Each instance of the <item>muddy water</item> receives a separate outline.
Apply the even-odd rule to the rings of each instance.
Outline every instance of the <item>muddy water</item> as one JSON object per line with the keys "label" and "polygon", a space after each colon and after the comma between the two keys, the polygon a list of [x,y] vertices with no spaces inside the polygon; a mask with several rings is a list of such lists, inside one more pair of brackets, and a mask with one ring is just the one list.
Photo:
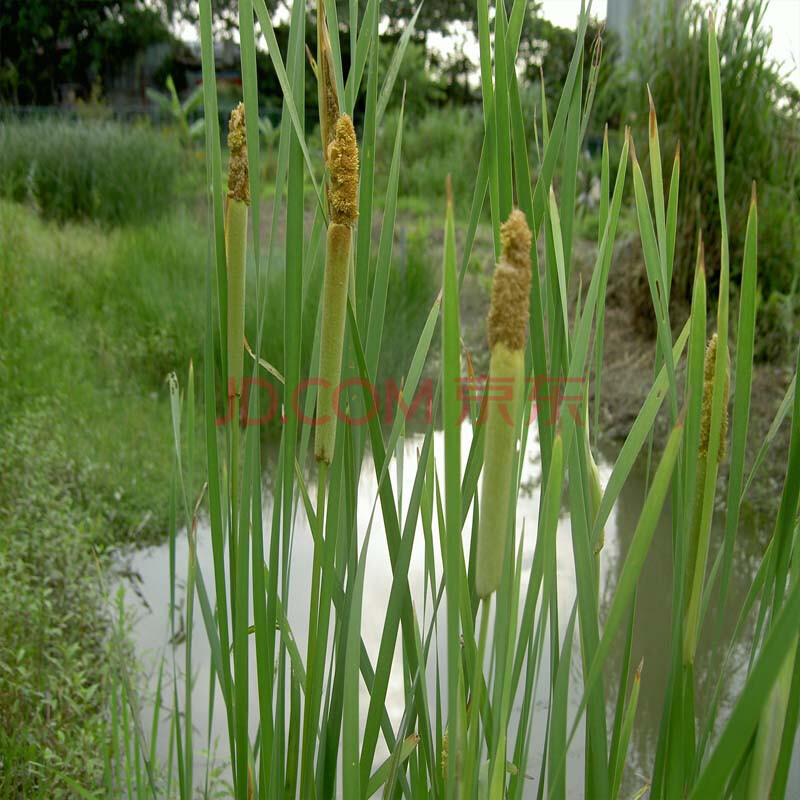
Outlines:
{"label": "muddy water", "polygon": [[[671,519],[667,508],[656,531],[637,592],[633,644],[633,664],[644,662],[640,696],[622,795],[628,798],[645,785],[651,772],[668,672],[671,581]],[[127,595],[133,621],[131,632],[142,660],[150,665],[151,689],[155,688],[156,664],[165,652],[170,675],[173,655],[181,684],[186,644],[169,644],[169,562],[167,544],[128,554],[128,568],[141,579]],[[372,518],[364,594],[361,635],[373,661],[377,658],[392,575],[379,507],[371,518],[377,494],[377,478],[368,456],[363,464],[359,486],[359,536],[363,538]],[[196,606],[192,665],[194,685],[193,710],[197,780],[202,780],[211,747],[211,760],[225,773],[227,733],[223,703],[217,691],[210,730],[208,725],[210,656],[201,616]],[[600,575],[601,614],[609,605],[644,499],[644,478],[636,475],[629,478],[608,521]],[[312,554],[311,537],[303,512],[299,512],[294,536],[288,617],[301,654],[305,654]],[[731,611],[723,616],[723,641],[729,640],[738,610],[751,584],[768,534],[750,518],[741,522],[728,602]],[[533,556],[539,503],[540,468],[538,443],[533,435],[526,449],[517,530],[525,530],[523,590],[526,585]],[[565,509],[559,522],[557,554],[559,620],[565,629],[575,598],[575,578],[569,519]],[[534,711],[534,725],[527,773],[538,778],[543,734],[547,725],[548,654],[545,650]],[[411,493],[422,437],[405,439],[401,458],[392,460],[392,477],[403,511]],[[696,673],[698,704],[707,703],[720,671],[720,657],[711,657],[709,637],[701,643]],[[749,648],[746,642],[733,652],[721,702],[723,716],[743,684]],[[580,730],[570,751],[567,772],[569,798],[583,797],[583,734]],[[398,647],[386,708],[395,727],[400,723],[404,709],[404,688]],[[424,543],[421,527],[415,542],[409,574],[412,597],[424,598]],[[213,564],[209,528],[202,524],[198,532],[198,563],[213,601]],[[606,672],[609,719],[612,715],[621,660],[617,651],[610,657]],[[577,630],[572,661],[571,722],[580,701],[580,658]],[[263,482],[264,531],[268,535],[272,513],[272,469],[268,465]],[[256,658],[250,647],[251,732],[255,735],[257,713]],[[176,543],[179,589],[182,596],[188,552],[186,536],[181,534]],[[796,742],[789,797],[800,797],[800,749]],[[166,761],[170,719],[165,711],[160,726],[159,752]],[[414,602],[426,629],[432,619],[430,597]],[[443,463],[442,432],[435,432],[434,449],[437,463]],[[147,729],[152,715],[152,697],[143,697],[143,711]],[[428,685],[433,700],[435,659],[429,656]],[[362,683],[361,708],[362,722],[370,699]],[[468,426],[463,427],[463,452],[467,453],[471,432]],[[611,465],[602,460],[599,467],[604,482],[610,474]],[[519,706],[512,712],[512,729],[517,729]],[[440,663],[445,663],[445,642],[439,644]],[[387,754],[379,750],[375,764]],[[444,608],[439,619],[444,632]],[[524,794],[533,796],[535,784]],[[438,550],[436,568],[441,573]]]}

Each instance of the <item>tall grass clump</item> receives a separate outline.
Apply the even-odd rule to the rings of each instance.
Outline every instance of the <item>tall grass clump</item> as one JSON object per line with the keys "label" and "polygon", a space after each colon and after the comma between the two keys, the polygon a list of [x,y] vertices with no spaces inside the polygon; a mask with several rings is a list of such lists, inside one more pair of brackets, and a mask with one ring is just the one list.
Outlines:
{"label": "tall grass clump", "polygon": [[[783,70],[769,55],[771,35],[764,22],[765,0],[747,0],[725,4],[718,21],[718,38],[721,55],[720,80],[725,148],[725,189],[729,196],[729,234],[731,253],[731,278],[739,282],[747,226],[749,187],[753,180],[758,182],[761,224],[759,231],[760,282],[765,298],[775,292],[788,293],[796,277],[800,243],[795,223],[800,197],[800,103]],[[637,107],[646,82],[662,110],[662,140],[669,153],[681,142],[681,200],[678,206],[674,290],[683,299],[690,299],[698,229],[704,234],[709,280],[716,289],[722,243],[716,212],[717,197],[714,152],[711,140],[699,132],[711,130],[712,101],[706,73],[707,18],[704,3],[668,1],[662,13],[642,16],[643,26],[633,38],[629,66],[634,76],[628,92],[629,108]]]}
{"label": "tall grass clump", "polygon": [[33,122],[7,121],[0,127],[0,194],[19,202],[32,202],[45,218],[63,222],[69,220],[90,220],[113,225],[159,219],[174,203],[178,180],[184,167],[178,140],[144,126],[124,126],[113,122],[65,121],[51,119]]}
{"label": "tall grass clump", "polygon": [[[604,145],[595,265],[577,297],[573,288],[577,170],[590,113],[596,62],[584,64],[583,44],[590,15],[584,8],[559,103],[542,109],[537,148],[530,142],[515,64],[527,3],[476,2],[483,118],[470,186],[446,180],[440,190],[442,227],[441,293],[433,300],[410,362],[395,365],[406,401],[415,397],[437,333],[441,341],[432,396],[443,431],[428,423],[414,442],[415,462],[402,457],[406,419],[382,426],[372,389],[382,353],[400,178],[406,167],[402,107],[397,119],[385,196],[375,201],[376,146],[396,68],[378,82],[379,0],[351,5],[350,30],[340,30],[337,3],[319,4],[316,70],[323,118],[334,90],[340,107],[323,134],[326,170],[314,169],[318,146],[305,137],[306,2],[293,2],[288,47],[281,51],[264,0],[240,0],[239,19],[252,219],[261,219],[255,37],[262,36],[284,95],[272,227],[252,226],[243,263],[256,274],[254,357],[245,367],[256,378],[272,309],[283,308],[283,353],[274,368],[283,384],[281,437],[271,505],[264,504],[258,428],[228,419],[230,436],[219,436],[217,377],[230,369],[213,357],[229,331],[229,278],[210,1],[200,8],[210,218],[202,410],[207,468],[202,492],[191,497],[196,406],[192,374],[182,395],[176,376],[170,380],[175,452],[170,524],[171,630],[186,632],[184,659],[167,655],[163,669],[192,675],[192,637],[205,635],[212,659],[209,685],[176,684],[171,710],[170,757],[162,771],[142,754],[155,752],[141,724],[133,729],[139,755],[123,757],[120,771],[138,795],[191,797],[208,782],[213,765],[195,759],[204,738],[194,732],[193,689],[221,699],[233,798],[284,797],[565,798],[579,781],[582,796],[604,800],[629,790],[653,798],[786,797],[800,700],[796,675],[788,678],[800,631],[800,567],[797,514],[800,491],[800,395],[797,372],[772,426],[792,425],[789,463],[778,512],[752,588],[741,604],[728,597],[744,496],[774,437],[764,438],[751,471],[746,472],[756,302],[758,221],[756,196],[749,193],[737,325],[730,325],[731,262],[720,58],[714,20],[705,27],[710,126],[692,134],[707,137],[716,179],[715,223],[719,237],[713,347],[706,359],[709,254],[695,262],[691,316],[676,338],[670,316],[670,290],[675,267],[681,161],[663,181],[655,92],[647,131],[649,164],[641,165],[629,130],[614,162]],[[600,480],[586,427],[587,381],[602,358],[602,323],[612,255],[624,195],[630,183],[658,335],[652,386],[606,480]],[[670,508],[668,625],[667,680],[652,759],[643,775],[630,770],[629,747],[648,666],[634,668],[633,623],[645,564],[664,508]],[[510,425],[502,420],[494,387],[477,379],[463,344],[462,285],[483,210],[488,209],[495,273],[490,320],[491,376],[513,376]],[[602,570],[603,532],[624,487],[647,452],[652,454],[644,502],[613,578]],[[342,380],[338,406],[350,416],[310,470],[312,426],[299,423],[329,401],[313,392],[318,369]],[[517,500],[528,446],[537,451],[541,468],[537,511],[525,514]],[[270,264],[282,208],[287,232],[283,292],[258,278]],[[692,645],[702,631],[713,640],[711,687],[701,704]],[[389,569],[379,587],[386,604],[374,608],[371,548],[383,538]],[[186,595],[179,606],[175,540],[182,525],[187,533]],[[207,515],[214,566],[204,571],[196,558],[200,515]],[[315,327],[304,325],[305,299],[324,275],[325,285]],[[570,545],[576,592],[566,598],[558,577],[565,543]],[[742,652],[749,661],[731,703],[723,708],[721,694]],[[648,445],[659,412],[671,430],[662,448]],[[723,496],[721,544],[709,536],[710,519]],[[738,620],[733,634],[722,636],[721,614],[732,606]],[[296,559],[298,544],[314,554],[310,577]],[[413,554],[423,554],[423,581],[411,583]],[[353,60],[344,72],[340,37],[349,35]],[[383,208],[378,247],[373,247],[373,208]],[[727,486],[719,480],[718,460],[726,449]],[[412,24],[395,46],[398,61],[410,39]],[[350,253],[330,244],[338,225]],[[248,416],[258,419],[260,398],[251,392]],[[357,141],[347,119],[364,114]],[[351,169],[339,181],[345,140]],[[291,621],[309,619],[305,641]],[[300,359],[311,335],[311,360]],[[364,107],[354,107],[365,82]],[[610,673],[612,652],[622,666]]]}
{"label": "tall grass clump", "polygon": [[[470,197],[474,186],[474,175],[464,168],[466,164],[475,164],[479,158],[483,134],[480,110],[470,106],[432,106],[425,115],[414,118],[404,135],[404,163],[400,175],[400,192],[403,197],[443,202],[445,178],[450,175],[456,197]],[[379,160],[379,182],[388,180],[390,148],[400,110],[389,110],[385,124],[380,130],[378,139],[384,157]]]}

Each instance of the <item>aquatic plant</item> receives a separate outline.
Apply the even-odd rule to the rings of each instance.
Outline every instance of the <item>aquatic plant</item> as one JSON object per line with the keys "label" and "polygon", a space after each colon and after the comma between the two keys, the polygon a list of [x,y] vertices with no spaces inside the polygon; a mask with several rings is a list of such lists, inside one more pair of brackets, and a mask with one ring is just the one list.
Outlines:
{"label": "aquatic plant", "polygon": [[[181,419],[195,416],[191,387],[184,402],[173,385],[176,459],[171,536],[184,518],[191,548],[185,609],[172,608],[187,634],[186,673],[190,675],[195,598],[213,663],[209,693],[223,698],[233,797],[467,797],[567,796],[567,754],[583,726],[582,778],[585,797],[617,797],[628,780],[640,796],[707,798],[742,794],[784,796],[798,718],[798,680],[788,678],[800,628],[800,573],[796,518],[800,493],[800,394],[797,373],[749,472],[745,472],[755,319],[757,214],[754,194],[750,206],[735,338],[728,323],[730,282],[719,55],[713,19],[708,26],[708,68],[721,246],[715,337],[707,358],[705,271],[699,257],[690,319],[675,338],[669,300],[675,245],[680,159],[676,157],[665,193],[654,97],[650,110],[647,183],[628,132],[613,177],[607,141],[604,146],[596,259],[587,284],[575,293],[573,266],[577,166],[598,65],[584,65],[582,47],[575,50],[556,110],[541,105],[535,166],[531,162],[526,114],[514,65],[527,3],[476,3],[485,134],[471,198],[455,196],[448,181],[443,225],[442,284],[409,364],[401,364],[404,397],[414,398],[438,329],[441,341],[436,398],[441,413],[443,452],[436,451],[432,423],[419,438],[412,490],[401,495],[403,416],[385,428],[369,410],[382,342],[402,154],[402,111],[398,118],[378,247],[372,242],[376,134],[415,20],[400,37],[383,85],[377,85],[379,1],[350,5],[351,64],[344,73],[336,3],[319,13],[317,70],[327,172],[317,175],[305,132],[305,3],[293,3],[288,50],[280,51],[265,1],[240,0],[240,30],[250,195],[255,220],[260,199],[254,11],[284,96],[272,230],[286,213],[286,278],[282,297],[263,296],[257,279],[253,374],[259,369],[264,320],[275,304],[284,304],[283,424],[272,507],[262,507],[262,459],[256,427],[245,429],[243,454],[218,438],[215,348],[215,304],[223,318],[232,289],[221,242],[223,202],[210,1],[200,1],[211,218],[203,389],[207,479],[201,498],[186,498]],[[583,428],[588,402],[559,387],[583,390],[595,364],[602,365],[602,321],[612,254],[628,170],[658,335],[652,386],[603,487]],[[669,643],[668,683],[653,757],[644,781],[627,760],[644,671],[632,669],[636,594],[664,507],[671,506],[671,625],[662,635]],[[721,637],[743,499],[781,424],[789,417],[792,428],[788,470],[769,545],[731,637]],[[464,402],[462,376],[474,377],[461,340],[460,291],[485,203],[490,212],[495,274],[489,325],[490,377],[513,377],[510,421],[504,428],[492,387]],[[139,767],[149,744],[137,725],[138,759],[122,758],[140,796],[164,794],[163,781],[188,800],[195,788],[191,680],[173,697],[171,754],[165,777]],[[603,530],[641,455],[653,452],[646,497],[617,574],[598,593]],[[318,369],[334,384],[343,376],[353,391],[339,393],[339,408],[364,423],[317,429],[316,507],[306,467],[311,431],[289,409],[330,410],[332,399],[312,387],[300,402],[294,390]],[[377,654],[362,639],[370,541],[385,536],[391,572],[383,615]],[[309,580],[292,560],[293,548],[305,531],[314,539],[305,660],[292,625],[290,584]],[[533,435],[541,464],[538,516],[520,518],[515,509],[524,452]],[[565,621],[557,582],[558,521],[568,514],[577,594]],[[304,293],[323,267],[325,284],[310,364],[300,361]],[[709,633],[716,662],[709,702],[695,706],[694,660],[700,631]],[[194,532],[199,511],[208,514],[214,575],[204,576],[196,563]],[[734,654],[745,642],[749,668],[723,717],[720,703]],[[276,239],[254,224],[249,241],[258,278],[265,248],[272,255]],[[415,546],[424,550],[424,587],[412,596],[410,571]],[[361,468],[369,460],[377,477],[368,508],[359,494]],[[718,547],[709,538],[710,520],[722,492],[724,539]],[[662,446],[650,438],[662,405],[670,427]],[[548,706],[546,725],[533,725],[537,702]],[[727,487],[720,485],[717,463],[726,449]],[[590,15],[583,10],[575,39],[582,44]],[[456,237],[456,204],[470,210]],[[610,653],[622,653],[610,686]],[[259,397],[252,393],[249,416],[258,418]],[[730,392],[730,447],[724,446]],[[365,81],[364,107],[354,108]],[[571,714],[570,690],[581,699]]]}

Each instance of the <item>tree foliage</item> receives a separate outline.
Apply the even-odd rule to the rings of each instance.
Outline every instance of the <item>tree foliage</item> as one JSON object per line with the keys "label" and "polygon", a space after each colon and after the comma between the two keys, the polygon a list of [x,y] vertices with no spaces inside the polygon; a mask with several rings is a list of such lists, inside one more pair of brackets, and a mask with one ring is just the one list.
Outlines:
{"label": "tree foliage", "polygon": [[47,104],[61,100],[66,90],[74,90],[79,94],[88,93],[89,87],[111,67],[150,44],[167,41],[170,37],[165,21],[159,11],[136,0],[60,0],[56,2],[29,2],[25,0],[4,0],[0,7],[0,99],[6,102],[26,104]]}

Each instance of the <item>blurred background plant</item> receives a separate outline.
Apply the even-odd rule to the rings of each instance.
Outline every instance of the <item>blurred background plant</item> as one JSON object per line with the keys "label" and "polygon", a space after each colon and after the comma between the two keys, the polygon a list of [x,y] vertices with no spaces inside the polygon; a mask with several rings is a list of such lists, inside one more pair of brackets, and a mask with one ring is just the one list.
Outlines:
{"label": "blurred background plant", "polygon": [[[771,35],[763,20],[766,3],[761,0],[726,2],[717,22],[721,63],[721,81],[725,150],[725,189],[731,199],[728,211],[731,249],[731,278],[737,282],[741,268],[751,183],[757,183],[759,214],[759,275],[763,296],[791,292],[800,266],[800,233],[797,218],[800,202],[800,93],[786,79],[782,69],[769,54]],[[616,91],[624,107],[635,111],[627,117],[606,112],[622,126],[632,124],[642,148],[647,141],[648,100],[644,84],[649,85],[658,114],[666,181],[674,153],[680,141],[682,201],[679,205],[673,294],[688,301],[691,291],[698,232],[703,235],[710,288],[717,286],[720,258],[720,247],[709,85],[706,71],[708,18],[705,3],[668,0],[663,15],[643,15],[641,25],[632,41],[627,63],[622,64],[623,91]]]}
{"label": "blurred background plant", "polygon": [[32,201],[44,218],[60,221],[86,219],[108,224],[121,224],[156,219],[173,204],[182,170],[181,150],[175,138],[144,125],[124,125],[114,122],[80,121],[76,122],[52,119],[5,123],[0,129],[0,194],[18,202]]}
{"label": "blurred background plant", "polygon": [[178,132],[179,139],[184,147],[188,147],[193,144],[202,140],[205,129],[205,120],[201,117],[197,119],[192,119],[195,114],[202,109],[203,98],[202,85],[197,86],[182,100],[178,95],[173,78],[170,74],[166,80],[167,96],[151,87],[146,88],[147,95],[167,116],[171,117]]}

